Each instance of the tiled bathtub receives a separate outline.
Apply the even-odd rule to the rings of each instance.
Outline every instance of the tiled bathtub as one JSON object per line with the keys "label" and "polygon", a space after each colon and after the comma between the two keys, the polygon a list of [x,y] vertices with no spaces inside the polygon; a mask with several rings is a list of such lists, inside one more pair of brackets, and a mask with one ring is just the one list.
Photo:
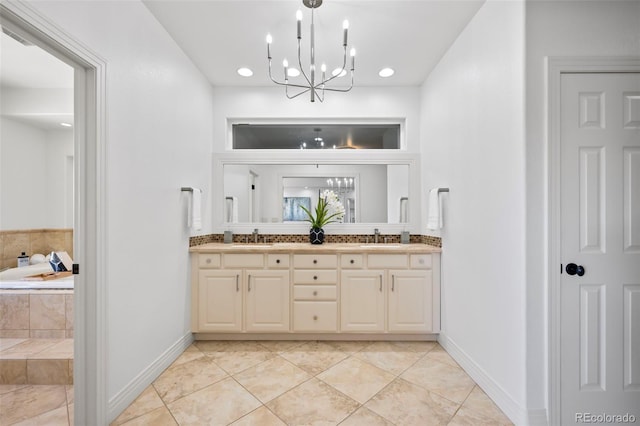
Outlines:
{"label": "tiled bathtub", "polygon": [[0,290],[0,338],[36,338],[61,339],[73,337],[73,290]]}

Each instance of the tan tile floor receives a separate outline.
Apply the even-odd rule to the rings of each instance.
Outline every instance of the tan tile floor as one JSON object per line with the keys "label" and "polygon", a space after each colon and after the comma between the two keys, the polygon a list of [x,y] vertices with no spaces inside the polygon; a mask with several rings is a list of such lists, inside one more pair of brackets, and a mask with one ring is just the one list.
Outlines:
{"label": "tan tile floor", "polygon": [[[421,425],[495,425],[512,424],[509,420],[438,344],[433,342],[242,342],[199,341],[192,345],[114,421],[111,425],[235,425],[267,426],[274,425]],[[0,385],[0,425],[27,424],[55,426],[72,424],[73,390],[71,386],[48,386]]]}

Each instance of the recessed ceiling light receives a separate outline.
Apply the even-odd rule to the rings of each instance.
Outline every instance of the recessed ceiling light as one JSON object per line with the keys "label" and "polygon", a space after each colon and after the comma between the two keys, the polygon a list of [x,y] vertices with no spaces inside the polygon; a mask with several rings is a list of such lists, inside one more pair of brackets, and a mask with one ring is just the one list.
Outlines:
{"label": "recessed ceiling light", "polygon": [[253,75],[253,71],[251,69],[244,67],[237,69],[237,73],[241,76],[246,77],[250,77]]}
{"label": "recessed ceiling light", "polygon": [[64,122],[58,123],[61,125],[59,126],[68,127],[72,127],[72,124]]}
{"label": "recessed ceiling light", "polygon": [[335,76],[339,74],[338,78],[339,77],[344,77],[347,73],[346,69],[341,68],[337,68],[332,71],[332,75]]}
{"label": "recessed ceiling light", "polygon": [[385,78],[390,77],[396,72],[391,68],[384,68],[379,71],[379,76]]}
{"label": "recessed ceiling light", "polygon": [[292,67],[287,69],[287,73],[289,77],[296,77],[300,75],[300,71],[297,69]]}

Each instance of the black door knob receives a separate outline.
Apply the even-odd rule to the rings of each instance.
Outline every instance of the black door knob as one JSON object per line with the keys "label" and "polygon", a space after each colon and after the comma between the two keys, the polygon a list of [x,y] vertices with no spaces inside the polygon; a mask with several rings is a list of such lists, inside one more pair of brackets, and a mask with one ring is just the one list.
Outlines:
{"label": "black door knob", "polygon": [[569,275],[575,275],[582,276],[585,274],[585,270],[583,266],[579,265],[577,265],[574,263],[570,263],[566,265],[565,270]]}

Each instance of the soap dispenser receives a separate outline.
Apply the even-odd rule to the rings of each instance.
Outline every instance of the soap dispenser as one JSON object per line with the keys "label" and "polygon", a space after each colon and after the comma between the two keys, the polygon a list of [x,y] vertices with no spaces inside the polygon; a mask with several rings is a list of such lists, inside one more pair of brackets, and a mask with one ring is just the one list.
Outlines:
{"label": "soap dispenser", "polygon": [[17,257],[17,266],[20,267],[25,267],[29,265],[29,256],[27,256],[25,252],[22,252],[20,256]]}

